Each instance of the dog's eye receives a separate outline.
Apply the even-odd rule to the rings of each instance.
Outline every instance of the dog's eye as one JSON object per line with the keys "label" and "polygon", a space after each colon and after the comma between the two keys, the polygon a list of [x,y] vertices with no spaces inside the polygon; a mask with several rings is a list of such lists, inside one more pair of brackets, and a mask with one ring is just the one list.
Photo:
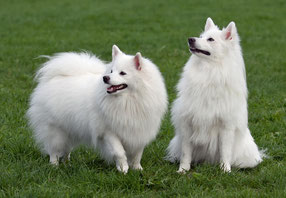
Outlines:
{"label": "dog's eye", "polygon": [[207,41],[212,41],[210,42],[214,41],[214,39],[210,37],[210,38],[207,39]]}
{"label": "dog's eye", "polygon": [[112,70],[109,72],[112,73],[114,71]]}
{"label": "dog's eye", "polygon": [[126,75],[126,73],[122,71],[121,70],[120,75]]}

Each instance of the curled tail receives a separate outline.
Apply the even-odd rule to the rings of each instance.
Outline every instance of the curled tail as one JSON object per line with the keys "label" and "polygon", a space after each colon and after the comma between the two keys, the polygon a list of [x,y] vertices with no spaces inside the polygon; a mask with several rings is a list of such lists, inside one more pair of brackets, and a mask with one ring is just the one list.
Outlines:
{"label": "curled tail", "polygon": [[181,151],[181,146],[180,148],[181,142],[180,137],[176,135],[171,141],[167,149],[167,156],[164,158],[167,160],[174,163],[175,162],[180,161]]}
{"label": "curled tail", "polygon": [[64,52],[66,53],[60,53],[56,54],[53,56],[41,56],[49,59],[46,63],[45,62],[37,73],[35,79],[39,82],[44,82],[48,81],[53,78],[59,76],[76,76],[83,75],[87,73],[102,74],[105,72],[106,67],[104,63],[96,57],[94,55],[87,53],[84,52],[80,53],[68,52]]}

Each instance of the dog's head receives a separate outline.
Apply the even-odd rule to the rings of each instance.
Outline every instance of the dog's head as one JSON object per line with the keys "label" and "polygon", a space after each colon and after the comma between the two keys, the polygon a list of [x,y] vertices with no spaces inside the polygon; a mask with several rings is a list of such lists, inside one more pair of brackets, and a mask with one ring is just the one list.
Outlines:
{"label": "dog's head", "polygon": [[206,22],[204,32],[199,36],[201,37],[190,37],[188,40],[189,48],[191,52],[197,56],[204,58],[211,59],[216,59],[220,60],[225,56],[226,56],[228,52],[232,50],[235,45],[239,43],[239,36],[238,36],[236,27],[234,22],[230,22],[228,26],[222,30],[219,30],[219,29],[214,23],[211,18],[208,18]]}
{"label": "dog's head", "polygon": [[113,45],[112,52],[112,61],[109,65],[106,73],[103,77],[103,81],[107,86],[106,90],[108,94],[117,94],[129,91],[130,90],[134,89],[135,84],[137,83],[140,78],[139,76],[142,68],[143,58],[140,52],[137,52],[135,56],[127,55],[122,52],[116,45]]}

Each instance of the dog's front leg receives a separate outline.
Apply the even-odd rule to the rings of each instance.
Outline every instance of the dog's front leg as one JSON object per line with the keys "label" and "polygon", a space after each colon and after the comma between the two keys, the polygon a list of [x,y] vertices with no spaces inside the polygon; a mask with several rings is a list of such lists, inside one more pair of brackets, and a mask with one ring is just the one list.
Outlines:
{"label": "dog's front leg", "polygon": [[116,135],[108,133],[109,134],[105,134],[104,139],[104,140],[110,151],[115,160],[117,169],[125,174],[128,172],[129,166],[128,166],[126,154],[123,146],[120,140]]}
{"label": "dog's front leg", "polygon": [[185,173],[185,172],[190,170],[191,162],[192,158],[192,154],[193,148],[192,144],[189,140],[188,138],[181,138],[181,150],[180,163],[179,170],[176,172],[181,173]]}
{"label": "dog's front leg", "polygon": [[144,146],[140,147],[134,151],[135,152],[130,155],[130,159],[129,164],[131,167],[132,168],[136,170],[143,170],[143,169],[140,163],[144,149]]}
{"label": "dog's front leg", "polygon": [[220,165],[221,169],[225,172],[231,172],[231,164],[233,147],[234,139],[234,128],[230,127],[226,128],[224,128],[220,133],[219,139],[220,143]]}

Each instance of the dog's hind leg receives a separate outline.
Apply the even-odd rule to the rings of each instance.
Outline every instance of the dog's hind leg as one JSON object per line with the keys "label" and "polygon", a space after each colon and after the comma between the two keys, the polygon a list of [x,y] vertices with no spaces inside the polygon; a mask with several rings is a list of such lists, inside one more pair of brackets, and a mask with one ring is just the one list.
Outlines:
{"label": "dog's hind leg", "polygon": [[235,139],[234,151],[233,162],[234,166],[238,167],[239,168],[252,168],[256,166],[263,161],[263,157],[268,157],[262,152],[264,151],[260,151],[255,143],[253,138],[248,128],[246,129],[241,131],[237,131]]}
{"label": "dog's hind leg", "polygon": [[68,156],[72,148],[71,144],[68,137],[66,133],[57,127],[48,125],[50,126],[45,127],[44,130],[48,130],[44,133],[46,135],[42,137],[42,138],[44,149],[49,155],[50,157],[50,163],[54,165],[58,165],[61,158],[63,158],[66,156]]}

